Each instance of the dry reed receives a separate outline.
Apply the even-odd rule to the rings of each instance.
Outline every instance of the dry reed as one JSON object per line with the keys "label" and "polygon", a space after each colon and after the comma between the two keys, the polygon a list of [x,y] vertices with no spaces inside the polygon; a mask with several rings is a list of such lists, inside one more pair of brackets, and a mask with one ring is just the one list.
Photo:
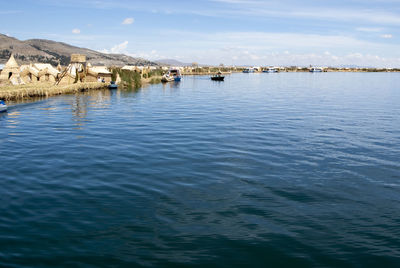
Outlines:
{"label": "dry reed", "polygon": [[68,85],[55,85],[51,83],[41,83],[24,85],[14,86],[8,85],[0,87],[0,99],[5,100],[12,100],[28,98],[35,97],[46,97],[55,95],[76,93],[81,92],[88,90],[101,89],[106,87],[106,84],[99,82],[94,82],[90,83],[87,82],[83,83],[79,83]]}

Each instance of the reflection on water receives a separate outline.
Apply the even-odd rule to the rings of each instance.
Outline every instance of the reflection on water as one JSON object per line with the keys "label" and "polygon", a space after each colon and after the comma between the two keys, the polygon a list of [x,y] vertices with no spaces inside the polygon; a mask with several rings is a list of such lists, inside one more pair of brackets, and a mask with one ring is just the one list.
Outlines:
{"label": "reflection on water", "polygon": [[324,73],[316,75],[289,73],[280,73],[275,75],[252,75],[234,74],[226,77],[224,83],[213,83],[208,76],[185,77],[181,83],[151,85],[139,90],[91,91],[80,94],[58,96],[32,103],[16,103],[8,114],[0,115],[0,212],[0,267],[83,267],[182,266],[263,267],[267,264],[276,267],[362,267],[399,266],[400,250],[399,208],[400,132],[400,92],[396,86],[400,83],[398,74],[358,74]]}
{"label": "reflection on water", "polygon": [[8,116],[8,120],[7,123],[8,123],[6,127],[9,128],[16,128],[19,123],[20,123],[18,119],[21,114],[20,112],[14,110],[14,111],[6,113],[3,114]]}

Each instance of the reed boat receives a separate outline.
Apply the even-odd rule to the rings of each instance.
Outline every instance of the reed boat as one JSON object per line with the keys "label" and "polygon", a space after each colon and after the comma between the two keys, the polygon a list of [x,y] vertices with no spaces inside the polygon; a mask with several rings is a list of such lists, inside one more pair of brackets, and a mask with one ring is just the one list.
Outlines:
{"label": "reed boat", "polygon": [[164,74],[161,80],[163,82],[171,82],[175,81],[176,82],[180,82],[182,77],[181,75],[181,71],[178,69],[172,68],[174,69],[170,69],[165,75]]}
{"label": "reed boat", "polygon": [[0,100],[0,114],[2,112],[6,112],[7,110],[7,106],[3,100]]}

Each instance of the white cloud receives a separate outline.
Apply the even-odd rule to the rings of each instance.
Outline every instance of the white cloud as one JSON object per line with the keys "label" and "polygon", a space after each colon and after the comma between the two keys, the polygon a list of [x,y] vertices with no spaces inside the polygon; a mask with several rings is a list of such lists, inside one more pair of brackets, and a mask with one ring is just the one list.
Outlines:
{"label": "white cloud", "polygon": [[128,41],[124,41],[123,43],[116,45],[115,46],[111,48],[111,53],[123,53],[127,48],[129,42]]}
{"label": "white cloud", "polygon": [[73,35],[74,34],[80,34],[81,33],[80,29],[76,29],[78,28],[72,30]]}
{"label": "white cloud", "polygon": [[391,34],[384,34],[380,36],[385,39],[389,39],[393,38],[393,35]]}
{"label": "white cloud", "polygon": [[127,41],[122,42],[124,43],[118,44],[114,46],[110,49],[105,49],[99,50],[99,52],[109,54],[127,54],[126,48],[127,49],[129,42]]}
{"label": "white cloud", "polygon": [[134,23],[134,18],[127,18],[121,23],[124,25],[129,25]]}
{"label": "white cloud", "polygon": [[365,32],[380,32],[384,29],[383,28],[373,27],[360,27],[355,29],[358,31]]}
{"label": "white cloud", "polygon": [[[177,37],[174,41],[165,39],[162,45],[156,45],[151,47],[163,55],[173,55],[179,52],[185,62],[195,61],[208,64],[218,64],[222,62],[228,65],[233,64],[242,65],[301,65],[305,66],[312,65],[332,66],[349,65],[388,67],[400,66],[400,45],[383,42],[377,39],[363,40],[350,35],[328,35],[295,33],[255,32],[227,32],[205,33],[171,30],[162,32],[160,39],[164,35],[173,35]],[[175,49],[174,42],[184,42],[188,49]]]}

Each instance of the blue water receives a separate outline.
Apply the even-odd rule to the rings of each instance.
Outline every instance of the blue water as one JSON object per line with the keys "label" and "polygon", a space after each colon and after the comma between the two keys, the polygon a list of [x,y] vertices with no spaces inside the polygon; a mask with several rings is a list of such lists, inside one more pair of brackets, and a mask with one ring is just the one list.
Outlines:
{"label": "blue water", "polygon": [[110,267],[131,266],[300,267],[399,267],[400,262],[400,76],[396,73],[279,73],[275,74],[234,74],[226,77],[226,82],[211,82],[208,77],[184,77],[182,83],[150,86],[134,91],[94,91],[81,94],[59,96],[30,103],[14,103],[8,113],[0,116],[0,267]]}

